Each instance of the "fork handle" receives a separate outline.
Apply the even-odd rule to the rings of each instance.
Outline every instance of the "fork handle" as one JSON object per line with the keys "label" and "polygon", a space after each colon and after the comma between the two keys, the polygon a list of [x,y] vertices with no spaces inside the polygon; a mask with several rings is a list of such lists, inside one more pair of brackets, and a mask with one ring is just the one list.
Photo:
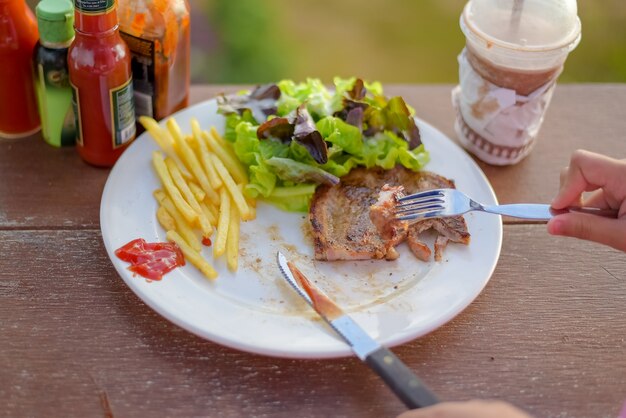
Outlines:
{"label": "fork handle", "polygon": [[602,209],[587,207],[570,207],[560,210],[552,209],[548,204],[506,204],[504,205],[485,205],[481,208],[486,212],[503,215],[511,217],[536,220],[548,220],[557,215],[570,212],[577,212],[612,218],[617,218],[618,214],[618,210]]}
{"label": "fork handle", "polygon": [[565,213],[572,212],[576,212],[589,214],[603,217],[612,218],[618,218],[619,212],[618,210],[610,209],[605,209],[589,207],[571,206],[561,210],[551,209],[554,216]]}

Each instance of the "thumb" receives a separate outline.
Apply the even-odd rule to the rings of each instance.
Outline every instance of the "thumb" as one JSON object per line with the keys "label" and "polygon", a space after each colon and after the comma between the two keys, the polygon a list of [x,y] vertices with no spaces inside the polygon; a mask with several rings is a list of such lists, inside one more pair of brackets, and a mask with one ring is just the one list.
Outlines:
{"label": "thumb", "polygon": [[572,212],[556,216],[547,223],[548,232],[553,235],[567,236],[595,242],[610,246],[616,249],[626,252],[626,218],[619,219],[613,219],[587,214]]}

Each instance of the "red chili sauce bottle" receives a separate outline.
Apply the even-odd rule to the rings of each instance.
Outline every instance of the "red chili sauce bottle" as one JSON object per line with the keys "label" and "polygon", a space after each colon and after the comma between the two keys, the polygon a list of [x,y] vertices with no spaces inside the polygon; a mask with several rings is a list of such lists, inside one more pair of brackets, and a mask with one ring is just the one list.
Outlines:
{"label": "red chili sauce bottle", "polygon": [[134,140],[136,133],[130,51],[119,34],[115,0],[75,0],[75,39],[68,52],[69,77],[73,92],[73,102],[76,118],[76,142],[79,155],[87,162],[93,165],[105,167],[111,167],[129,144]]}
{"label": "red chili sauce bottle", "polygon": [[40,128],[40,122],[32,77],[32,53],[39,37],[36,19],[24,0],[0,0],[0,138],[14,138],[23,137],[36,133]]}

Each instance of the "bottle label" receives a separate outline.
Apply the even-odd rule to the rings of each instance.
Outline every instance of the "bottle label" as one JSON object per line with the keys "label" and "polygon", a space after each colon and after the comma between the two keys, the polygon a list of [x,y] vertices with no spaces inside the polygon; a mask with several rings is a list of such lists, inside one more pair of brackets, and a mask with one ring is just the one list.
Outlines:
{"label": "bottle label", "polygon": [[132,77],[127,82],[120,86],[110,90],[111,113],[113,130],[112,135],[112,144],[114,149],[119,147],[134,139],[136,132],[136,124],[133,91]]}
{"label": "bottle label", "polygon": [[93,15],[105,14],[112,10],[115,6],[115,0],[75,0],[75,9],[80,12],[84,14]]}
{"label": "bottle label", "polygon": [[37,76],[35,86],[39,107],[41,119],[42,135],[49,144],[57,147],[74,145],[76,136],[76,130],[72,96],[72,90],[69,84],[69,76],[63,62],[49,61],[37,63]]}
{"label": "bottle label", "polygon": [[70,82],[72,93],[72,107],[74,115],[76,134],[75,138],[77,145],[84,146],[82,127],[81,122],[80,124],[81,119],[80,110],[80,101],[78,88]]}
{"label": "bottle label", "polygon": [[131,65],[133,76],[133,82],[135,106],[136,115],[143,116],[155,117],[156,113],[157,93],[155,77],[155,48],[154,41],[143,39],[124,32],[120,30],[120,34],[130,49],[132,57],[131,61]]}

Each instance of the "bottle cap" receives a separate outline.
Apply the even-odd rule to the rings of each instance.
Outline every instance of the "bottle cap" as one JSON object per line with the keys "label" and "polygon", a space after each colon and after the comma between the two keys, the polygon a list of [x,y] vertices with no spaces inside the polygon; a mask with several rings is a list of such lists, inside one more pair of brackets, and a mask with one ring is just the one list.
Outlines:
{"label": "bottle cap", "polygon": [[73,21],[74,23],[74,9],[71,0],[41,0],[36,7],[36,12],[41,43],[45,46],[64,46],[69,44],[74,36]]}

